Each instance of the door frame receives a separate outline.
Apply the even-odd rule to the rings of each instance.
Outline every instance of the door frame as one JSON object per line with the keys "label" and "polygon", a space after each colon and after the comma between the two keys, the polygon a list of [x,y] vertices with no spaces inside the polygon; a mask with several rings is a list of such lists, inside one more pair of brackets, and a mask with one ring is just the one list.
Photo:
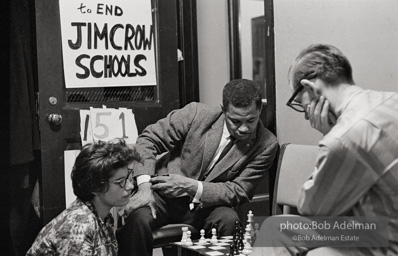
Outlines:
{"label": "door frame", "polygon": [[[277,135],[276,122],[276,110],[275,55],[274,32],[274,19],[273,0],[264,0],[264,6],[265,42],[265,68],[266,100],[263,104],[263,110],[260,117],[266,128],[270,130],[275,136]],[[230,59],[230,79],[242,79],[241,41],[240,28],[240,0],[228,0],[229,45]],[[274,192],[274,181],[275,183],[277,156],[273,165],[267,173],[265,178],[261,182],[258,187],[255,195],[249,203],[239,206],[237,210],[240,217],[243,218],[249,209],[255,210],[264,214],[271,214],[272,201]],[[268,201],[268,208],[264,208],[264,203]],[[261,190],[268,190],[268,194]]]}
{"label": "door frame", "polygon": [[[265,35],[265,59],[266,67],[265,72],[267,101],[266,106],[266,125],[269,130],[276,135],[277,134],[276,125],[276,113],[275,70],[275,56],[274,33],[274,19],[273,0],[264,0],[264,16],[266,29],[267,33]],[[230,79],[238,79],[242,78],[241,42],[239,18],[240,14],[240,0],[228,0],[228,12],[229,34],[230,70]]]}
{"label": "door frame", "polygon": [[[39,107],[39,122],[41,137],[41,162],[42,168],[40,178],[40,202],[41,220],[44,225],[65,209],[64,157],[63,152],[68,149],[77,149],[80,142],[79,128],[80,124],[79,109],[86,109],[90,106],[101,107],[101,103],[66,103],[65,88],[64,84],[59,11],[58,1],[48,0],[35,0],[37,53],[37,76],[39,88],[53,88],[54,90],[41,90],[38,101]],[[196,29],[196,0],[152,0],[155,4],[156,29],[158,34],[157,49],[158,86],[168,89],[164,91],[159,91],[159,100],[154,103],[140,103],[134,104],[122,103],[118,104],[106,103],[107,107],[125,107],[132,108],[135,116],[139,133],[149,124],[165,116],[172,110],[180,107],[191,101],[198,100],[198,79]],[[64,120],[72,120],[67,125],[55,126],[49,125],[47,118],[49,113],[62,113]],[[185,62],[177,63],[177,53],[169,50],[179,48],[183,48]],[[49,97],[56,97],[62,103],[52,105],[49,101]],[[47,157],[52,151],[59,157],[51,158]],[[62,132],[67,136],[60,141],[58,135]],[[157,28],[160,23],[163,29]]]}

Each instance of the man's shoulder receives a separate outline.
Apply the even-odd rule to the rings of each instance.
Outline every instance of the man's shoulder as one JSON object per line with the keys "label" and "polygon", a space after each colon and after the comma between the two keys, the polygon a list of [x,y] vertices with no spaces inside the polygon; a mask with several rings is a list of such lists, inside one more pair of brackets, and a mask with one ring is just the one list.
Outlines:
{"label": "man's shoulder", "polygon": [[203,103],[197,102],[192,102],[183,107],[183,108],[194,109],[199,112],[212,112],[217,113],[221,112],[221,108],[219,107],[210,106]]}
{"label": "man's shoulder", "polygon": [[260,143],[265,147],[269,147],[274,144],[277,144],[278,142],[277,138],[276,137],[270,130],[265,127],[264,126],[260,120],[259,122],[257,132],[257,139],[258,143]]}
{"label": "man's shoulder", "polygon": [[205,104],[197,102],[192,102],[183,107],[183,111],[187,111],[192,114],[189,115],[194,115],[194,120],[200,120],[207,123],[208,122],[213,122],[219,118],[222,113],[221,107],[217,107],[209,106]]}

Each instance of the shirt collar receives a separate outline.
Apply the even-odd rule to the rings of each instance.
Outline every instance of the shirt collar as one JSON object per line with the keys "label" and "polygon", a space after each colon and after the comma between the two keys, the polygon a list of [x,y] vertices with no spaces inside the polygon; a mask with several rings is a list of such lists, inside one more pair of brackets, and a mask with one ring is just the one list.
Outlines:
{"label": "shirt collar", "polygon": [[229,137],[231,136],[230,132],[228,130],[226,123],[226,121],[224,121],[223,129],[222,138],[226,139],[230,139]]}

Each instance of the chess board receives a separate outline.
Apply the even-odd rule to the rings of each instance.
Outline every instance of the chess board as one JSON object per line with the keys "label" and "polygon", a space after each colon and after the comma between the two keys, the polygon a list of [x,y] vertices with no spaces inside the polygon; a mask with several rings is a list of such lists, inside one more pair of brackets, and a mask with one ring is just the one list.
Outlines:
{"label": "chess board", "polygon": [[[184,255],[185,256],[207,255],[214,256],[220,255],[225,256],[241,256],[250,255],[251,251],[251,245],[255,239],[256,231],[258,231],[259,225],[255,224],[256,228],[252,230],[253,216],[252,211],[249,211],[247,224],[244,229],[238,220],[235,223],[235,230],[233,236],[224,236],[217,238],[217,228],[212,228],[211,232],[213,237],[217,240],[213,243],[211,238],[204,238],[205,230],[200,230],[201,239],[193,241],[190,239],[191,233],[186,226],[182,228],[182,237],[181,242],[176,242],[172,244],[177,250],[178,256]],[[190,244],[187,244],[186,240],[190,241]],[[238,248],[242,250],[240,254]],[[246,244],[247,248],[244,248]]]}
{"label": "chess board", "polygon": [[[202,255],[219,256],[217,255],[224,256],[229,256],[230,254],[230,246],[233,242],[233,237],[231,236],[226,236],[218,239],[218,243],[211,243],[209,238],[206,239],[206,244],[204,245],[200,245],[198,244],[198,240],[193,241],[193,245],[189,246],[185,245],[185,243],[180,242],[176,242],[172,244],[178,247],[179,251],[179,255]],[[241,256],[246,256],[242,254],[241,254]],[[239,255],[234,254],[237,256]]]}

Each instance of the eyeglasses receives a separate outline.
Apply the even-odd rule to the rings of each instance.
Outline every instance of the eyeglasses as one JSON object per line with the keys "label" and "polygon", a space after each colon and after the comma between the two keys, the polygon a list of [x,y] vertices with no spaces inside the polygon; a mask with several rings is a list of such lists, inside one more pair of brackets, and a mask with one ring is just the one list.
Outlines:
{"label": "eyeglasses", "polygon": [[[301,112],[305,112],[304,106],[301,103],[295,102],[294,101],[296,97],[301,91],[305,87],[300,83],[298,83],[298,84],[292,95],[289,99],[286,105],[290,107],[296,111]],[[313,72],[304,77],[303,79],[307,79],[308,80],[313,79],[317,77],[317,73]]]}
{"label": "eyeglasses", "polygon": [[294,100],[296,97],[304,87],[302,84],[299,84],[286,104],[286,105],[290,107],[296,111],[301,112],[305,112],[305,110],[301,103],[294,102]]}
{"label": "eyeglasses", "polygon": [[126,185],[128,179],[132,184],[133,180],[133,169],[128,169],[129,171],[128,175],[124,178],[119,179],[114,181],[102,182],[104,183],[108,183],[117,184],[122,188],[124,188]]}

